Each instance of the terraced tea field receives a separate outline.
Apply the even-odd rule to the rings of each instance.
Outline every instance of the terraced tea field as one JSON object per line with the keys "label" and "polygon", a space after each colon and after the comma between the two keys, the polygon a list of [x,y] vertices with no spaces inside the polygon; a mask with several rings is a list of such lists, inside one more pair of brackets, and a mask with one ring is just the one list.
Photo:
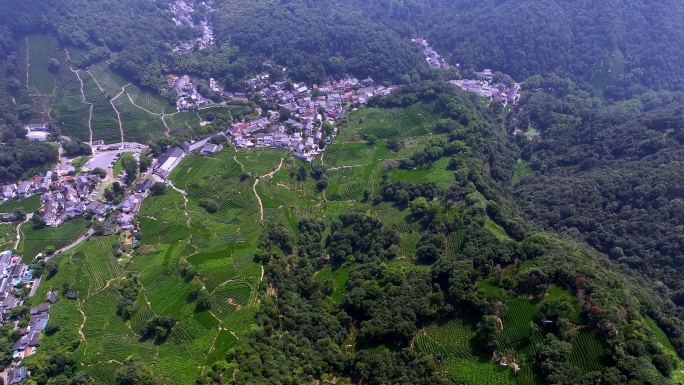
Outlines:
{"label": "terraced tea field", "polygon": [[[17,65],[22,88],[13,95],[5,94],[6,87],[1,87],[0,98],[13,98],[17,103],[32,105],[35,111],[30,120],[36,122],[51,121],[61,130],[62,134],[83,141],[93,139],[112,143],[121,141],[121,127],[125,141],[148,142],[157,137],[167,134],[210,135],[212,126],[200,127],[200,118],[197,112],[178,112],[166,100],[139,88],[113,71],[106,62],[97,63],[85,68],[74,68],[75,64],[68,58],[79,56],[79,50],[69,47],[68,51],[60,47],[57,38],[49,35],[32,35],[19,41]],[[252,112],[251,106],[235,105],[212,107],[205,112],[226,113],[233,110],[243,116]],[[49,68],[48,62],[53,57],[61,63],[58,68]]]}
{"label": "terraced tea field", "polygon": [[[443,157],[426,169],[398,170],[395,162],[425,148],[438,116],[432,104],[418,104],[402,109],[359,109],[348,116],[337,139],[313,163],[323,165],[330,186],[318,192],[310,165],[279,150],[261,149],[237,150],[229,146],[210,156],[187,155],[170,175],[171,184],[161,196],[147,196],[139,213],[139,246],[131,255],[119,260],[114,255],[115,238],[96,237],[55,258],[61,269],[38,289],[41,297],[50,286],[79,291],[79,301],[59,301],[53,311],[62,329],[45,340],[46,347],[82,341],[75,354],[81,369],[90,373],[98,383],[112,383],[105,373],[115,371],[126,358],[134,355],[151,368],[164,384],[191,384],[208,366],[224,360],[227,350],[239,345],[253,326],[263,294],[275,295],[279,289],[262,282],[266,270],[254,259],[265,224],[279,224],[295,238],[299,235],[298,220],[335,218],[343,213],[358,213],[382,220],[386,229],[396,230],[402,239],[399,257],[379,264],[388,277],[410,270],[430,275],[429,266],[415,263],[416,246],[428,225],[415,212],[392,201],[379,201],[383,181],[433,182],[444,191],[455,182],[454,170],[448,168],[448,158]],[[569,318],[581,327],[581,304],[568,290],[552,284],[545,297],[516,297],[501,288],[493,277],[483,278],[477,285],[481,295],[501,295],[500,328],[495,337],[501,348],[522,370],[516,375],[511,367],[491,361],[491,356],[482,356],[475,342],[477,319],[470,319],[467,312],[421,329],[411,343],[419,353],[434,355],[436,372],[458,384],[477,385],[499,384],[534,385],[539,381],[534,354],[548,328],[540,323],[541,303],[548,300],[567,300],[575,310]],[[93,66],[83,81],[86,101],[92,101],[100,116],[92,119],[94,137],[116,138],[119,124],[114,108],[120,113],[126,137],[144,140],[167,133],[195,132],[208,111],[163,114],[163,101],[146,95],[111,72],[105,64]],[[582,372],[599,370],[604,359],[604,350],[595,332],[580,328],[572,343],[571,364]],[[312,279],[332,286],[326,302],[332,309],[342,303],[350,281],[356,278],[358,266],[345,264],[320,268]],[[27,255],[43,250],[49,241],[57,247],[84,229],[77,221],[61,229],[32,230],[27,223],[26,243],[22,246]],[[448,259],[461,259],[472,223],[459,225],[437,245]],[[176,322],[166,338],[156,341],[141,339],[141,331],[154,316],[169,316]],[[139,289],[128,318],[122,318],[118,306],[123,297],[119,290],[123,278],[133,278]],[[438,199],[430,202],[431,209],[453,222],[464,213],[465,198],[447,205]],[[501,226],[486,217],[479,224],[493,236],[506,241],[510,239]],[[501,276],[512,279],[532,264],[528,261],[506,268]],[[488,200],[478,191],[466,197],[474,207],[485,210]],[[391,153],[384,138],[406,138],[406,148]],[[369,348],[369,353],[381,355],[395,352],[397,347],[387,344]],[[57,94],[65,106],[76,105],[79,99]],[[379,140],[366,144],[360,134],[374,134]],[[114,95],[125,90],[112,104],[104,95]]]}
{"label": "terraced tea field", "polygon": [[583,372],[600,371],[603,366],[605,359],[605,350],[600,341],[597,332],[594,330],[580,330],[572,341],[572,353],[569,361]]}
{"label": "terraced tea field", "polygon": [[359,140],[361,133],[375,135],[378,139],[401,138],[408,138],[426,135],[432,132],[439,116],[434,110],[434,104],[418,103],[406,108],[381,109],[377,108],[361,108],[351,113],[345,118],[336,141],[346,142]]}
{"label": "terraced tea field", "polygon": [[82,219],[75,219],[66,222],[56,228],[48,228],[36,229],[30,222],[23,224],[21,228],[22,236],[19,249],[23,250],[23,256],[22,260],[26,263],[30,263],[37,254],[43,252],[47,246],[53,246],[57,249],[65,246],[74,241],[84,234],[89,227],[89,223]]}

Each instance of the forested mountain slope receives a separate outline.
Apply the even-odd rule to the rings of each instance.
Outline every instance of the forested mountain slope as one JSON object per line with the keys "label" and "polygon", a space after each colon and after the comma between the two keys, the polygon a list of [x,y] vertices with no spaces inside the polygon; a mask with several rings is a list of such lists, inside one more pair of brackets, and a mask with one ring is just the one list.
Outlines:
{"label": "forested mountain slope", "polygon": [[[654,281],[665,302],[653,309],[664,327],[670,332],[679,351],[683,350],[682,295],[684,284],[682,280],[683,231],[684,167],[684,115],[678,98],[659,107],[661,102],[651,105],[648,112],[640,101],[634,100],[609,106],[589,107],[571,94],[554,96],[543,93],[532,93],[523,102],[521,112],[508,122],[513,126],[531,124],[539,131],[539,137],[519,132],[523,159],[527,159],[534,173],[524,178],[516,185],[514,195],[526,215],[546,227],[590,244],[614,259],[629,276],[638,271],[648,280]],[[658,304],[662,299],[653,299]]]}
{"label": "forested mountain slope", "polygon": [[448,55],[451,63],[461,63],[463,69],[481,69],[487,67],[502,71],[520,80],[538,74],[556,73],[560,76],[582,80],[602,90],[606,88],[606,95],[612,98],[624,98],[641,93],[646,89],[682,89],[684,82],[679,66],[684,58],[682,44],[684,32],[678,25],[684,16],[684,4],[674,0],[659,2],[640,0],[621,1],[615,0],[597,2],[588,0],[570,1],[516,1],[494,0],[478,1],[470,0],[392,1],[388,0],[369,2],[350,0],[366,15],[405,36],[427,36],[440,53]]}
{"label": "forested mountain slope", "polygon": [[459,62],[463,72],[490,67],[522,80],[532,75],[554,73],[593,85],[609,98],[622,99],[643,93],[648,89],[682,89],[684,81],[679,65],[684,59],[684,33],[677,25],[684,17],[684,4],[674,0],[654,3],[644,0],[616,1],[473,1],[469,0],[391,1],[330,0],[254,1],[215,0],[214,11],[208,15],[215,25],[218,43],[216,49],[171,56],[169,47],[181,40],[197,36],[198,31],[175,26],[166,12],[170,1],[107,0],[92,2],[73,0],[56,2],[40,0],[15,4],[5,0],[7,11],[1,15],[4,29],[0,33],[0,53],[7,55],[13,50],[13,39],[26,32],[56,32],[63,43],[87,49],[87,59],[101,61],[109,51],[117,54],[114,61],[122,72],[142,85],[161,89],[160,76],[167,70],[184,70],[233,82],[260,69],[264,60],[270,59],[289,68],[297,80],[320,81],[325,75],[351,73],[395,82],[439,77],[439,73],[428,69],[419,51],[407,38],[422,36],[430,38],[434,46],[454,64]]}

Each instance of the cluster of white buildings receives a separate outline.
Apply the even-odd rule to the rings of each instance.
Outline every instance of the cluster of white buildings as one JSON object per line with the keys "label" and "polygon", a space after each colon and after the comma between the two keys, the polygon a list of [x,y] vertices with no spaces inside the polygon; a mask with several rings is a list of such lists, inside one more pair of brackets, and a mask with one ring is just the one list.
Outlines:
{"label": "cluster of white buildings", "polygon": [[515,83],[511,86],[505,84],[501,82],[493,82],[493,74],[491,69],[485,69],[484,71],[476,73],[476,79],[453,80],[449,82],[455,84],[467,92],[479,94],[492,100],[496,100],[505,105],[509,103],[514,105],[518,103],[520,99],[520,92],[521,88],[519,84]]}
{"label": "cluster of white buildings", "polygon": [[169,86],[175,92],[177,97],[176,106],[178,111],[182,111],[206,105],[210,103],[210,101],[201,95],[198,91],[196,86],[188,75],[179,76],[170,75],[169,78],[170,79]]}
{"label": "cluster of white buildings", "polygon": [[[172,19],[177,26],[187,26],[198,29],[202,32],[202,36],[195,41],[184,42],[173,49],[173,52],[187,52],[198,46],[200,50],[208,47],[214,44],[214,35],[213,30],[208,20],[204,19],[195,24],[192,16],[195,5],[193,1],[189,2],[182,0],[177,0],[172,5],[172,11],[173,15]],[[203,8],[208,12],[213,12],[210,2],[202,2],[196,5]]]}
{"label": "cluster of white buildings", "polygon": [[[25,264],[21,263],[21,257],[9,251],[0,252],[0,325],[9,322],[15,322],[17,318],[12,312],[15,308],[25,305],[25,300],[34,285],[38,284],[34,275],[34,271]],[[19,330],[21,337],[12,345],[13,359],[9,370],[7,383],[14,384],[21,382],[26,376],[26,369],[21,366],[23,359],[34,354],[42,342],[43,335],[49,319],[48,311],[51,305],[57,300],[56,292],[48,292],[47,301],[29,310],[29,319],[28,326],[21,327],[17,323],[14,329]]]}
{"label": "cluster of white buildings", "polygon": [[[372,96],[380,94],[385,95],[392,91],[396,86],[385,87],[378,85],[370,78],[362,80],[347,76],[339,79],[331,78],[323,84],[314,84],[311,88],[304,83],[289,84],[284,81],[271,82],[268,73],[246,80],[247,87],[260,95],[262,100],[275,104],[279,110],[267,110],[265,116],[251,121],[234,124],[227,132],[233,137],[235,145],[240,148],[257,147],[284,148],[292,150],[295,156],[309,161],[322,152],[336,134],[336,128],[329,132],[323,131],[323,123],[328,122],[334,126],[349,107],[366,103]],[[286,118],[280,115],[285,109],[290,116]]]}
{"label": "cluster of white buildings", "polygon": [[26,138],[33,141],[46,141],[50,133],[50,129],[49,124],[43,123],[38,124],[30,124],[25,126],[26,132]]}
{"label": "cluster of white buildings", "polygon": [[451,68],[450,64],[429,45],[427,39],[423,38],[416,38],[411,40],[421,46],[423,52],[430,67],[435,68],[447,69]]}

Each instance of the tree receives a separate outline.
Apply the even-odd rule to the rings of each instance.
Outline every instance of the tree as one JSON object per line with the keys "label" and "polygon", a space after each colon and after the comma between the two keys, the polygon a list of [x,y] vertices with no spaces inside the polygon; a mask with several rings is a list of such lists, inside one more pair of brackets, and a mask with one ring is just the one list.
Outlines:
{"label": "tree", "polygon": [[404,141],[396,138],[391,138],[387,140],[387,148],[394,152],[397,152],[404,148],[405,144]]}
{"label": "tree", "polygon": [[195,311],[198,312],[211,309],[211,297],[207,291],[205,290],[201,290],[198,295],[195,308]]}
{"label": "tree", "polygon": [[163,342],[169,334],[175,325],[175,321],[169,316],[155,316],[150,319],[142,329],[141,333],[144,338],[153,338],[159,343]]}
{"label": "tree", "polygon": [[214,213],[217,211],[218,207],[217,203],[214,199],[206,198],[208,199],[203,199],[199,201],[199,206],[205,208],[206,211],[210,213]]}
{"label": "tree", "polygon": [[46,262],[45,267],[49,277],[53,276],[58,272],[59,268],[59,264],[56,259],[52,258]]}
{"label": "tree", "polygon": [[62,144],[62,148],[64,152],[67,156],[85,156],[92,155],[92,150],[89,144],[75,140],[66,141]]}
{"label": "tree", "polygon": [[165,194],[166,189],[167,187],[165,183],[161,182],[155,182],[150,188],[150,192],[155,196],[159,196]]}
{"label": "tree", "polygon": [[485,352],[490,353],[498,348],[498,343],[495,338],[499,330],[499,320],[496,316],[490,315],[484,315],[476,327],[476,338],[480,346]]}
{"label": "tree", "polygon": [[46,254],[51,255],[49,254],[53,254],[55,251],[55,246],[53,245],[48,245],[45,249]]}
{"label": "tree", "polygon": [[311,173],[313,178],[317,180],[321,178],[322,174],[323,176],[326,170],[322,165],[318,164],[312,166],[312,171]]}
{"label": "tree", "polygon": [[28,104],[20,104],[17,108],[18,117],[22,119],[28,119],[35,111],[33,106]]}
{"label": "tree", "polygon": [[35,229],[40,229],[45,227],[45,222],[42,216],[41,216],[36,213],[34,213],[31,219],[31,220]]}
{"label": "tree", "polygon": [[147,366],[137,361],[127,361],[125,365],[114,372],[115,381],[117,385],[157,385],[158,383],[151,369]]}
{"label": "tree", "polygon": [[428,210],[428,205],[427,201],[425,197],[419,197],[415,199],[409,204],[409,208],[411,212],[415,215],[419,216],[423,216]]}
{"label": "tree", "polygon": [[296,174],[296,179],[299,181],[306,181],[307,177],[307,173],[305,168],[302,166],[301,165]]}
{"label": "tree", "polygon": [[48,336],[53,334],[60,330],[60,326],[58,324],[52,323],[48,323],[47,327],[45,328],[45,332]]}
{"label": "tree", "polygon": [[147,171],[151,165],[153,161],[152,157],[146,156],[141,156],[140,159],[139,164],[140,172],[142,173]]}
{"label": "tree", "polygon": [[324,191],[328,186],[329,184],[327,176],[324,173],[321,178],[317,181],[316,186],[317,191],[320,192]]}
{"label": "tree", "polygon": [[130,183],[135,180],[138,173],[139,168],[138,163],[133,156],[122,156],[121,160],[123,169],[125,171],[127,180]]}
{"label": "tree", "polygon": [[61,64],[58,59],[54,58],[50,58],[48,61],[48,69],[52,72],[57,72],[61,66]]}
{"label": "tree", "polygon": [[106,177],[107,176],[107,172],[103,169],[98,167],[91,170],[91,174],[92,173],[99,176],[102,179]]}
{"label": "tree", "polygon": [[321,126],[321,130],[324,134],[327,138],[328,137],[332,134],[334,127],[332,123],[328,121],[324,121]]}

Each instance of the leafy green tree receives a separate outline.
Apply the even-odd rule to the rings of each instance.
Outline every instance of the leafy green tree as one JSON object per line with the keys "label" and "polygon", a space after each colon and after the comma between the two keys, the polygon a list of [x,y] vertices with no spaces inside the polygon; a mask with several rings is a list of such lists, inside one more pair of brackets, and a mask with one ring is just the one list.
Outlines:
{"label": "leafy green tree", "polygon": [[316,182],[316,189],[318,192],[322,192],[323,191],[328,187],[329,183],[327,176],[324,173],[321,178]]}
{"label": "leafy green tree", "polygon": [[165,194],[166,190],[167,187],[165,183],[161,182],[154,182],[150,188],[150,192],[155,196],[159,196]]}
{"label": "leafy green tree", "polygon": [[140,159],[139,164],[140,172],[143,173],[147,171],[151,165],[153,161],[152,157],[146,156],[141,156]]}
{"label": "leafy green tree", "polygon": [[53,276],[58,272],[59,268],[59,264],[56,259],[52,258],[46,262],[45,267],[49,277]]}
{"label": "leafy green tree", "polygon": [[201,290],[198,295],[198,297],[195,306],[195,311],[198,312],[211,309],[212,304],[211,301],[211,297],[207,291],[205,290]]}
{"label": "leafy green tree", "polygon": [[135,180],[138,174],[139,166],[137,162],[134,157],[130,156],[122,156],[121,160],[123,169],[126,174],[126,177],[129,182],[130,183]]}
{"label": "leafy green tree", "polygon": [[209,213],[214,213],[218,210],[218,206],[216,201],[215,200],[210,198],[206,198],[201,200],[200,199],[199,206],[205,208],[205,210]]}
{"label": "leafy green tree", "polygon": [[126,362],[124,366],[121,367],[114,372],[114,377],[116,385],[159,385],[151,368],[137,361],[130,360]]}
{"label": "leafy green tree", "polygon": [[480,346],[485,352],[490,353],[494,351],[498,348],[498,344],[496,337],[499,331],[499,320],[496,316],[490,315],[484,315],[476,327],[476,338]]}
{"label": "leafy green tree", "polygon": [[409,205],[409,208],[411,212],[415,215],[422,216],[426,213],[427,213],[429,207],[427,201],[425,197],[418,197],[412,201]]}
{"label": "leafy green tree", "polygon": [[98,167],[99,168],[95,168],[90,172],[92,173],[99,176],[102,179],[106,177],[107,176],[107,172],[103,169]]}

